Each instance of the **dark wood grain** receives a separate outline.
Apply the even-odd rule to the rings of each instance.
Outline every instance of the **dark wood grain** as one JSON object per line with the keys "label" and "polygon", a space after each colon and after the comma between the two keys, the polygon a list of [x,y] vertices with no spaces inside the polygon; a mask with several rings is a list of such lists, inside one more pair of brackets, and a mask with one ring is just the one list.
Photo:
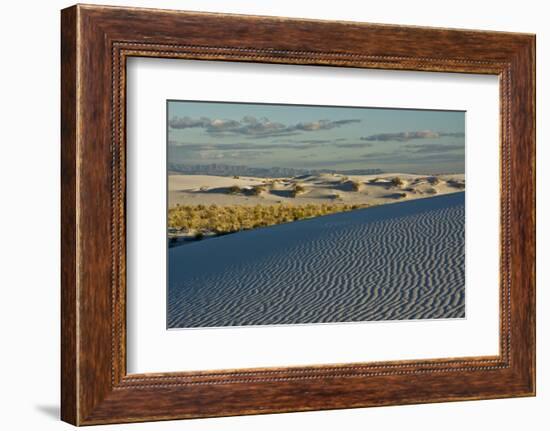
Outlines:
{"label": "dark wood grain", "polygon": [[77,407],[78,403],[77,386],[77,332],[76,259],[77,255],[76,226],[76,215],[77,211],[76,196],[76,155],[77,151],[76,138],[76,94],[77,80],[76,64],[77,60],[76,43],[76,8],[67,9],[62,15],[61,26],[61,187],[61,253],[62,257],[61,276],[61,312],[62,316],[61,325],[61,417],[66,421],[73,423],[78,423]]}
{"label": "dark wood grain", "polygon": [[[534,35],[321,21],[92,6],[75,6],[62,12],[62,419],[76,425],[183,418],[329,409],[535,395],[535,205],[534,84],[535,40]],[[125,153],[126,59],[131,56],[233,61],[492,74],[500,76],[501,134],[501,303],[500,354],[495,357],[446,358],[415,361],[327,365],[321,366],[126,375],[125,324],[126,269],[125,252]]]}

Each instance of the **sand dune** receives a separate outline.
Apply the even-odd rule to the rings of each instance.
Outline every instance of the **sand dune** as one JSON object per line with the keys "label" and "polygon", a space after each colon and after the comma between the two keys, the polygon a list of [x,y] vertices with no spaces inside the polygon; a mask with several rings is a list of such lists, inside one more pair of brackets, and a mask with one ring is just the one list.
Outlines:
{"label": "sand dune", "polygon": [[[331,174],[309,175],[290,178],[225,177],[204,175],[170,175],[168,180],[169,206],[173,207],[178,204],[187,205],[199,204],[234,205],[267,205],[281,203],[296,205],[325,203],[329,202],[376,205],[433,196],[461,191],[464,187],[464,174],[435,176],[398,173],[389,173],[380,175],[349,175]],[[292,192],[297,184],[305,190],[294,197]],[[252,193],[254,186],[262,186],[263,190],[257,194]],[[399,178],[401,182],[398,186],[392,183],[393,178]],[[237,188],[238,192],[232,192],[232,188]]]}
{"label": "sand dune", "polygon": [[[464,283],[464,192],[362,209],[237,233],[169,249],[168,327],[173,328],[283,324],[436,318],[460,318],[465,316]],[[322,177],[313,181],[325,181]]]}

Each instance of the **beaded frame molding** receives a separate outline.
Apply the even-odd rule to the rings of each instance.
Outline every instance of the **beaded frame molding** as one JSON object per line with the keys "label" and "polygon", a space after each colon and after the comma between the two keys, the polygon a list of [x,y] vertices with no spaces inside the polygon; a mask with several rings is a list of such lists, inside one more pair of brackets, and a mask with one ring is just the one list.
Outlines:
{"label": "beaded frame molding", "polygon": [[[535,395],[535,35],[281,18],[82,5],[78,5],[62,10],[61,44],[62,194],[62,345],[61,418],[75,425],[83,425],[404,404],[526,396]],[[125,240],[126,156],[126,59],[133,56],[184,59],[341,66],[359,68],[492,74],[500,78],[500,150],[501,157],[500,228],[500,347],[498,356],[341,364],[216,371],[126,374],[126,247]]]}

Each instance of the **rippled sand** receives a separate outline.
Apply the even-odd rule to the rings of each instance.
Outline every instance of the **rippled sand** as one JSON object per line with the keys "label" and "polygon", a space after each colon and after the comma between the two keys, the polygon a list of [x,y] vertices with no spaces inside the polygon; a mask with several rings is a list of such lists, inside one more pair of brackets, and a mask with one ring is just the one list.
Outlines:
{"label": "rippled sand", "polygon": [[316,323],[414,319],[459,318],[465,317],[464,191],[446,195],[363,209],[229,235],[169,249],[168,327],[175,328]]}

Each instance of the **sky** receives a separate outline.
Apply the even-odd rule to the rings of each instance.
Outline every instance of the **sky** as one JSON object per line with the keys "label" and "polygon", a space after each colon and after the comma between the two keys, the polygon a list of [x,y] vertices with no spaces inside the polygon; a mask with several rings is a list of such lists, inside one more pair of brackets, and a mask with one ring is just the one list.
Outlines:
{"label": "sky", "polygon": [[208,164],[246,165],[252,167],[278,167],[314,170],[319,169],[338,171],[354,169],[380,169],[386,172],[421,173],[465,173],[465,111],[448,111],[293,105],[182,101],[168,101],[168,146],[169,162],[189,165]]}

